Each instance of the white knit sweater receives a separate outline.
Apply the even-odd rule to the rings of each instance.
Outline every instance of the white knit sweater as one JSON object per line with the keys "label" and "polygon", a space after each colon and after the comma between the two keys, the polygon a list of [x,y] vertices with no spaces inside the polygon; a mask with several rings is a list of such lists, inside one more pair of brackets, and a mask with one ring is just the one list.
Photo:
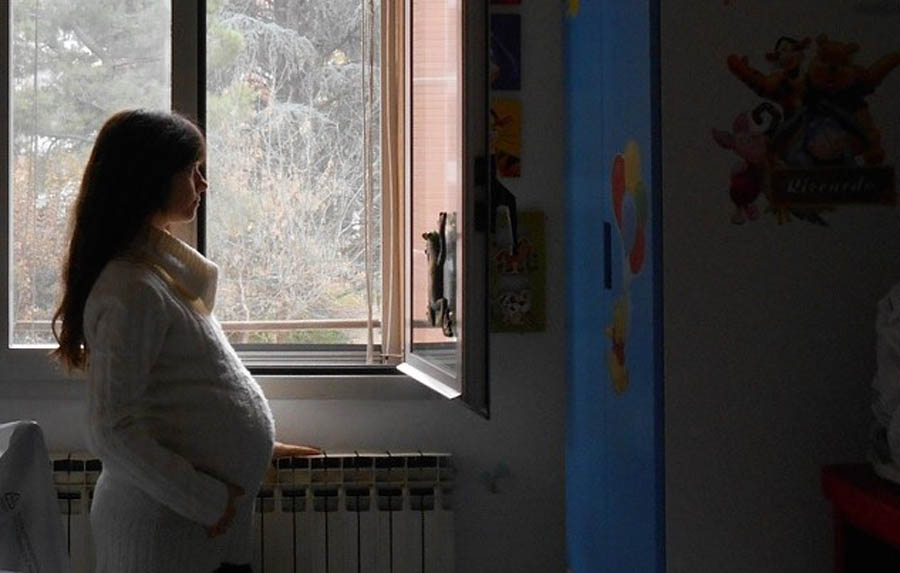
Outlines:
{"label": "white knit sweater", "polygon": [[[87,441],[92,452],[104,463],[96,488],[90,517],[99,573],[159,572],[210,573],[222,563],[250,563],[252,555],[253,502],[271,457],[275,434],[272,414],[260,388],[238,358],[213,315],[218,268],[192,248],[168,234],[152,228],[143,232],[127,255],[111,261],[102,272],[89,295],[84,312],[84,330],[89,352],[88,374],[90,382]],[[225,535],[210,539],[203,527],[216,523],[226,509],[227,491],[224,481],[242,486],[246,492],[237,505],[237,516]]]}

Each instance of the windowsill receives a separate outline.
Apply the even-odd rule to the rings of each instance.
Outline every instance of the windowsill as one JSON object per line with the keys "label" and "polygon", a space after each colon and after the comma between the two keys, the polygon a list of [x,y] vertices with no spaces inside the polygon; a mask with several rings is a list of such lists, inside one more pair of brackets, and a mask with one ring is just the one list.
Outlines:
{"label": "windowsill", "polygon": [[[440,396],[406,375],[378,376],[359,375],[351,376],[322,375],[275,376],[255,376],[268,400],[375,400],[382,401],[444,399]],[[86,386],[83,379],[73,378],[59,378],[51,380],[0,380],[0,400],[13,399],[36,400],[81,400],[85,398]]]}
{"label": "windowsill", "polygon": [[[358,374],[290,374],[255,375],[267,398],[274,400],[304,399],[321,400],[401,400],[444,399],[438,394],[404,374],[368,374],[363,372]],[[0,352],[0,399],[51,400],[83,400],[86,396],[86,384],[83,374],[67,376],[47,357],[47,349],[20,349],[13,352]]]}
{"label": "windowsill", "polygon": [[404,400],[443,399],[439,395],[406,375],[372,376],[367,375],[345,376],[334,375],[304,376],[255,376],[268,399],[273,400],[283,399],[350,400]]}

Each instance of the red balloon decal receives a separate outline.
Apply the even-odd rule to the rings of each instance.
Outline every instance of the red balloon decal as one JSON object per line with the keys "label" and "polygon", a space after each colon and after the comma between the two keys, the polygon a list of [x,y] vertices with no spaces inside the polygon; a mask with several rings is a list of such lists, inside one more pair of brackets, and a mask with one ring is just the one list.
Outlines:
{"label": "red balloon decal", "polygon": [[646,240],[645,235],[645,230],[642,225],[637,231],[634,244],[629,254],[629,261],[631,272],[636,275],[641,270],[645,256],[645,244]]}

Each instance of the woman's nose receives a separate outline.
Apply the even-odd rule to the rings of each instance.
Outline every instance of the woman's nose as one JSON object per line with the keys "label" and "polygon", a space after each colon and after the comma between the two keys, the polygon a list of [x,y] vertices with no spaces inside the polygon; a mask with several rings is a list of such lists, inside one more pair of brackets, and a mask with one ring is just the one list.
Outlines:
{"label": "woman's nose", "polygon": [[208,182],[201,172],[197,171],[195,178],[195,185],[199,193],[201,193],[207,190],[208,186]]}

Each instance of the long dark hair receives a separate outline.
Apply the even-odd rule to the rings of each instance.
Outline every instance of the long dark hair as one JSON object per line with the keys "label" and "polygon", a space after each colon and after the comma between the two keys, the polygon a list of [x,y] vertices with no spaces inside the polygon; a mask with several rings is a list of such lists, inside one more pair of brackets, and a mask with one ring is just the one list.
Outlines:
{"label": "long dark hair", "polygon": [[72,219],[72,232],[68,254],[62,269],[64,292],[62,300],[52,319],[53,334],[60,346],[50,354],[70,370],[85,370],[89,353],[83,330],[83,311],[88,296],[100,273],[108,262],[131,244],[153,215],[163,210],[168,202],[174,175],[205,155],[204,136],[193,123],[184,117],[173,113],[139,109],[117,112],[106,121],[98,134],[83,176]]}

